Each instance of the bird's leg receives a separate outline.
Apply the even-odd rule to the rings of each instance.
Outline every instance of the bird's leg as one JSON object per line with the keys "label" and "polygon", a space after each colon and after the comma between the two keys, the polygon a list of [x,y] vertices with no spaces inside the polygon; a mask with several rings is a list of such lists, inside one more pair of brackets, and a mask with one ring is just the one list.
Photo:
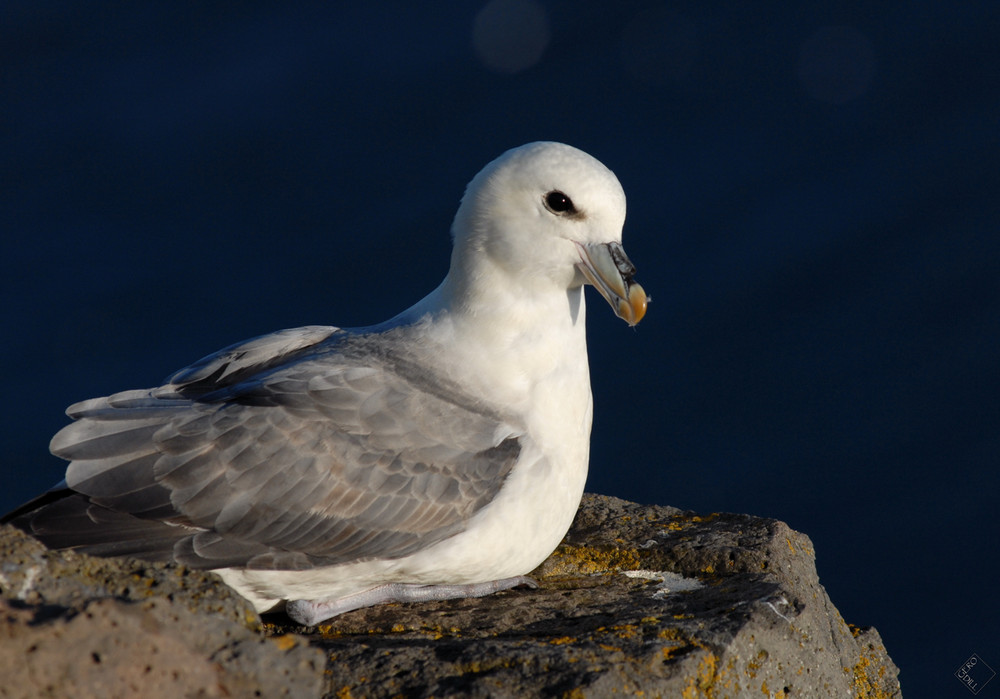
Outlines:
{"label": "bird's leg", "polygon": [[349,611],[378,604],[393,602],[415,602],[480,597],[522,585],[534,588],[538,587],[537,582],[526,576],[517,576],[508,578],[479,583],[452,585],[424,585],[404,583],[389,583],[361,592],[339,598],[315,600],[289,600],[286,605],[286,613],[295,621],[306,626],[313,626],[330,618]]}

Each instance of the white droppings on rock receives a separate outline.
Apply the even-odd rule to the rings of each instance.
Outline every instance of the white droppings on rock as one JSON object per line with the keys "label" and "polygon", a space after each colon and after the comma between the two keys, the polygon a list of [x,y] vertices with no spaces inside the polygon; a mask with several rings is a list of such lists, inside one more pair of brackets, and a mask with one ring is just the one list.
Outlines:
{"label": "white droppings on rock", "polygon": [[653,594],[653,598],[662,598],[671,593],[689,591],[700,589],[704,585],[699,580],[692,578],[687,578],[669,571],[633,570],[621,572],[629,578],[659,581],[657,588]]}

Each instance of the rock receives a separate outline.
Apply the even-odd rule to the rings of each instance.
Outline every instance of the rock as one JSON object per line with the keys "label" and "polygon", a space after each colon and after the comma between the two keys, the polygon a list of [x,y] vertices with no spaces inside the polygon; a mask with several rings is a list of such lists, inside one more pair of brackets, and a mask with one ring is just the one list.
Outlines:
{"label": "rock", "polygon": [[68,608],[80,607],[89,600],[110,597],[123,600],[142,601],[157,597],[175,599],[195,614],[211,613],[253,629],[260,629],[260,620],[250,603],[222,583],[220,578],[214,574],[171,564],[149,563],[129,558],[99,558],[68,551],[51,551],[39,542],[11,526],[2,526],[0,533],[0,594],[33,605],[55,605]]}
{"label": "rock", "polygon": [[[811,540],[780,522],[743,515],[715,514],[700,516],[666,507],[647,507],[603,496],[586,495],[566,541],[534,574],[541,584],[539,589],[509,591],[489,598],[371,608],[346,614],[311,631],[314,644],[328,651],[330,680],[326,696],[606,697],[615,695],[656,697],[900,697],[897,671],[875,630],[850,627],[842,619],[818,581]],[[274,625],[272,629],[306,631],[300,627]]]}
{"label": "rock", "polygon": [[221,583],[217,576],[168,565],[148,564],[130,559],[100,559],[74,553],[47,551],[41,544],[9,526],[0,528],[0,593],[0,647],[0,697],[166,697],[320,696],[325,658],[304,639],[288,635],[265,638],[259,618],[248,603]]}
{"label": "rock", "polygon": [[138,685],[145,696],[236,696],[419,697],[442,696],[501,697],[541,696],[594,697],[633,695],[673,697],[900,697],[898,673],[875,630],[846,625],[818,581],[811,541],[778,521],[733,514],[697,515],[667,507],[643,506],[603,496],[586,495],[566,541],[535,573],[539,589],[518,589],[479,599],[390,605],[350,612],[310,630],[296,625],[282,615],[271,615],[263,622],[213,575],[122,559],[101,560],[70,553],[52,552],[10,528],[0,530],[0,587],[9,599],[0,610],[0,696],[129,696]]}

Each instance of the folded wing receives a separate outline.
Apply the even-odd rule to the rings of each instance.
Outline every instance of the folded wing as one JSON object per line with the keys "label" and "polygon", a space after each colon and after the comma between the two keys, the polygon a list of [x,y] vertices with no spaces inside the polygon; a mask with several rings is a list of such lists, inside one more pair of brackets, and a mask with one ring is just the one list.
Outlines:
{"label": "folded wing", "polygon": [[434,375],[419,358],[398,351],[405,328],[364,335],[323,326],[284,331],[230,347],[174,374],[164,386],[80,402],[66,412],[76,420],[53,437],[52,452],[71,461],[66,474],[67,490],[47,495],[38,508],[16,513],[15,522],[53,547],[70,547],[100,555],[128,554],[151,560],[175,560],[200,569],[241,566],[264,569],[300,569],[367,559],[402,557],[462,531],[471,517],[495,497],[523,448],[523,429]]}

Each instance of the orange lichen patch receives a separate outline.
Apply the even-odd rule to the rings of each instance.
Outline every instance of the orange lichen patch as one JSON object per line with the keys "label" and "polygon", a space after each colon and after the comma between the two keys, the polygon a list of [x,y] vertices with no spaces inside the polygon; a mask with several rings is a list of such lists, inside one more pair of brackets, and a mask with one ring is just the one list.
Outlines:
{"label": "orange lichen patch", "polygon": [[423,625],[419,628],[408,627],[400,623],[395,623],[391,629],[392,633],[419,633],[433,640],[438,640],[445,637],[457,637],[461,636],[462,630],[457,627],[445,627],[438,625]]}
{"label": "orange lichen patch", "polygon": [[702,697],[711,697],[715,695],[714,688],[717,676],[719,657],[713,653],[707,653],[700,659],[696,676],[688,678],[688,683],[682,693],[683,699],[696,699]]}
{"label": "orange lichen patch", "polygon": [[[810,543],[807,537],[797,535],[796,537],[797,550],[812,558],[815,558],[815,552],[808,544]],[[797,534],[794,531],[793,534]]]}
{"label": "orange lichen patch", "polygon": [[600,548],[585,546],[573,546],[563,545],[552,554],[546,564],[545,578],[563,575],[583,575],[604,574],[621,570],[630,570],[640,568],[641,561],[638,551],[633,548]]}
{"label": "orange lichen patch", "polygon": [[633,638],[642,634],[641,627],[631,624],[624,624],[622,625],[616,625],[606,630],[606,632],[619,638],[624,639],[628,639]]}
{"label": "orange lichen patch", "polygon": [[[883,683],[878,681],[884,679],[887,669],[883,662],[876,656],[874,646],[870,644],[865,647],[863,645],[859,661],[851,668],[843,668],[845,672],[852,674],[852,682],[855,696],[864,699],[887,699],[898,695],[883,688]],[[852,634],[857,637],[862,631],[856,627],[849,625]]]}
{"label": "orange lichen patch", "polygon": [[269,640],[277,646],[282,651],[288,651],[298,645],[298,638],[291,634],[285,634],[280,636],[272,637]]}
{"label": "orange lichen patch", "polygon": [[575,643],[577,639],[567,636],[555,638],[549,640],[549,643],[553,645],[562,645],[566,644]]}
{"label": "orange lichen patch", "polygon": [[705,516],[693,515],[689,516],[679,515],[671,518],[669,522],[659,525],[670,531],[681,531],[690,527],[695,524],[711,522],[718,517],[718,513],[713,513]]}
{"label": "orange lichen patch", "polygon": [[685,644],[677,644],[679,645],[666,646],[662,647],[661,651],[664,661],[668,661],[673,659],[679,650],[687,649],[689,647]]}
{"label": "orange lichen patch", "polygon": [[389,627],[376,626],[360,629],[356,627],[337,627],[333,624],[321,624],[316,627],[315,633],[324,639],[333,639],[363,634],[374,635],[412,633],[418,633],[436,640],[447,635],[460,635],[460,629],[452,627],[447,629],[437,626],[424,626],[416,628],[398,622]]}
{"label": "orange lichen patch", "polygon": [[771,691],[768,687],[765,680],[761,685],[761,691],[764,695],[770,699],[786,699],[786,692],[782,689],[775,691]]}
{"label": "orange lichen patch", "polygon": [[515,667],[521,661],[511,658],[494,658],[487,661],[474,661],[467,663],[459,664],[457,667],[458,672],[462,674],[472,674],[476,675],[491,672],[500,669],[506,669]]}
{"label": "orange lichen patch", "polygon": [[657,633],[657,637],[659,638],[686,643],[691,643],[691,641],[679,628],[664,628]]}

